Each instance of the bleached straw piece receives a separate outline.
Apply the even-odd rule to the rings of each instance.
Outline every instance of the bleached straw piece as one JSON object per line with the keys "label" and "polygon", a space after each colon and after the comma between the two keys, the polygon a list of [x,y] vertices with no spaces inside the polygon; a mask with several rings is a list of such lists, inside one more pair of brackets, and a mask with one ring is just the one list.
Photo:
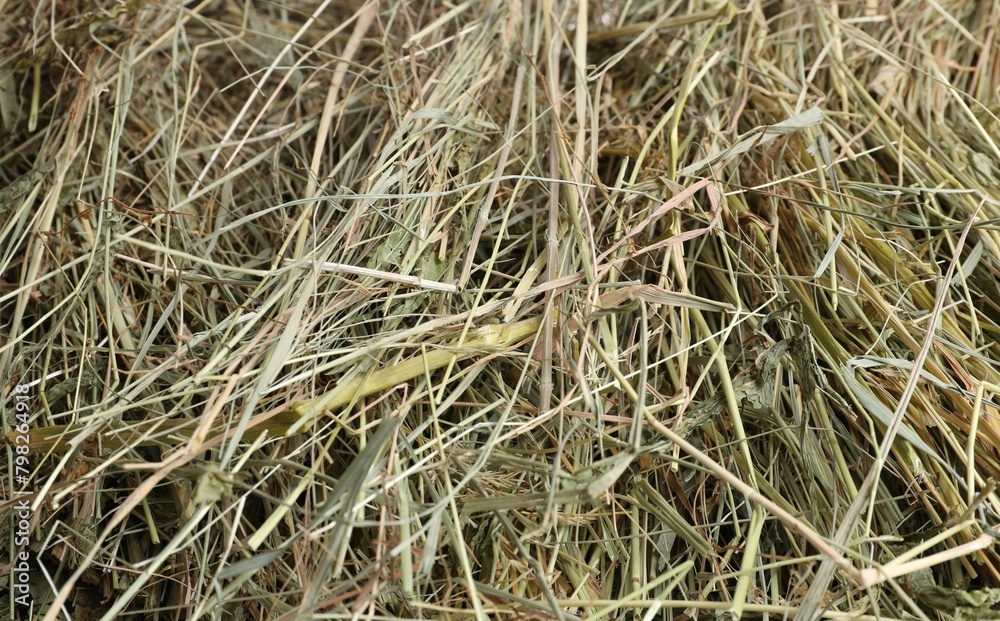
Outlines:
{"label": "bleached straw piece", "polygon": [[400,274],[334,262],[298,261],[291,259],[285,259],[284,265],[318,266],[321,271],[328,272],[337,272],[365,276],[408,285],[425,289],[453,293],[459,291],[456,285]]}

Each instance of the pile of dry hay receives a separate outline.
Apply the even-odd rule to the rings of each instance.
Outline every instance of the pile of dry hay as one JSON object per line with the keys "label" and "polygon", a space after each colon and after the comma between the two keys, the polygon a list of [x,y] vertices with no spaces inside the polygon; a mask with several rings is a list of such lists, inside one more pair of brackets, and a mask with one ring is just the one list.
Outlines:
{"label": "pile of dry hay", "polygon": [[[3,539],[31,558],[31,612],[9,597],[2,610],[26,618],[226,619],[550,617],[600,619],[740,615],[966,618],[991,614],[1000,572],[989,528],[997,519],[1000,296],[1000,96],[1000,3],[946,0],[570,2],[192,2],[0,0],[0,368],[4,369],[7,448],[3,513],[15,516],[18,498],[32,500],[29,545],[16,544],[17,519],[1,522]],[[18,439],[15,385],[27,385],[30,433]]]}

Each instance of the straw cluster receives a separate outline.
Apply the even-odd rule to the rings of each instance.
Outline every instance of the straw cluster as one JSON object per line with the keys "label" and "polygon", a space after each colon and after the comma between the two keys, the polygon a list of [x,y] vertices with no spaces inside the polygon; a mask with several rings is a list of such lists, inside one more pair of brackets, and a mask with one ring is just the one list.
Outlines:
{"label": "straw cluster", "polygon": [[[988,618],[1000,596],[1000,560],[992,547],[1000,506],[993,482],[1000,473],[1000,227],[1000,4],[993,1],[471,1],[157,2],[0,0],[0,366],[4,373],[5,515],[14,511],[13,491],[30,491],[32,514],[30,553],[34,618],[114,619],[509,618],[606,619],[691,618]],[[11,385],[31,384],[30,478],[17,484]],[[12,543],[12,520],[2,520],[0,536]]]}

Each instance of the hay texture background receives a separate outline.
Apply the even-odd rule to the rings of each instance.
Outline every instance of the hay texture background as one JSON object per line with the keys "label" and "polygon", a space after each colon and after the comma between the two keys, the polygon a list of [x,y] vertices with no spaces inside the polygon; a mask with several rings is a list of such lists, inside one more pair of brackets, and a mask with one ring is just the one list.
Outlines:
{"label": "hay texture background", "polygon": [[[0,608],[20,618],[67,619],[540,619],[769,618],[990,619],[1000,577],[991,529],[998,518],[1000,325],[1000,2],[943,0],[589,2],[585,0],[323,2],[0,0],[0,368],[5,379],[3,545],[32,559],[30,612],[8,596]],[[17,538],[16,499],[31,499],[29,544]],[[21,442],[14,398],[27,385],[30,431]]]}

